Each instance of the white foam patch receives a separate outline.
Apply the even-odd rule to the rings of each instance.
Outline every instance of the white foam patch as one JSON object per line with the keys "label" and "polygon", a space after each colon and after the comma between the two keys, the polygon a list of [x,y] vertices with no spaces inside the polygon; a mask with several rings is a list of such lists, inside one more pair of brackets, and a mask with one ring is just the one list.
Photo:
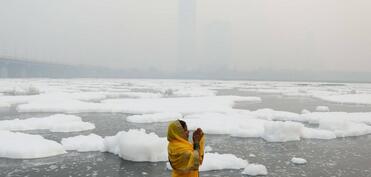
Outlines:
{"label": "white foam patch", "polygon": [[79,89],[78,91],[74,90],[72,92],[68,91],[69,92],[64,92],[57,90],[59,91],[53,92],[44,93],[37,95],[22,95],[10,96],[0,95],[0,99],[3,103],[12,104],[18,104],[37,103],[52,104],[60,102],[65,103],[69,102],[74,103],[80,101],[80,105],[86,102],[98,101],[110,98],[130,97],[133,98],[158,98],[162,95],[157,93],[135,92],[107,92],[97,91],[93,92],[89,91],[81,92]]}
{"label": "white foam patch", "polygon": [[[206,86],[208,83],[208,81],[193,81],[189,82],[189,80],[185,81],[169,80],[157,80],[153,82],[140,83],[136,82],[134,88],[144,89],[148,89],[149,88],[157,92],[161,92],[164,96],[175,97],[194,97],[211,96],[215,96],[217,92],[213,90]],[[140,85],[139,87],[137,86]]]}
{"label": "white foam patch", "polygon": [[114,136],[105,137],[105,144],[107,151],[117,155],[126,160],[142,162],[143,161],[155,162],[162,161],[168,161],[167,152],[167,145],[168,143],[166,138],[162,138],[158,137],[155,133],[151,133],[147,134],[144,129],[138,130],[133,129],[128,131],[122,131],[118,133]]}
{"label": "white foam patch", "polygon": [[7,103],[1,103],[0,101],[0,108],[7,108],[11,107],[11,105]]}
{"label": "white foam patch", "polygon": [[[296,141],[302,138],[313,139],[333,139],[337,137],[356,136],[370,134],[371,113],[367,112],[363,113],[349,113],[327,112],[306,112],[303,114],[298,114],[289,112],[270,110],[272,109],[262,109],[257,111],[237,110],[232,110],[216,112],[211,112],[188,114],[184,117],[182,119],[186,121],[189,129],[194,130],[200,127],[208,134],[225,134],[237,137],[258,137],[263,138],[267,141],[272,142],[277,142]],[[169,120],[168,118],[159,116],[152,116],[148,122],[161,122]],[[318,124],[318,128],[313,128],[305,127],[303,123]],[[341,126],[344,120],[351,123],[346,123],[347,127]],[[138,121],[141,117],[140,115]]]}
{"label": "white foam patch", "polygon": [[369,125],[371,125],[371,113],[348,113],[349,116],[352,116],[347,119],[347,120],[358,123],[363,123]]}
{"label": "white foam patch", "polygon": [[[333,113],[329,112],[323,113],[308,113],[302,115],[265,109],[251,112],[249,111],[240,111],[236,110],[222,113],[210,113],[192,114],[188,115],[183,118],[187,123],[189,129],[193,130],[200,127],[208,134],[226,134],[238,137],[260,137],[270,142],[277,142],[296,141],[302,138],[315,139],[333,139],[337,137],[356,136],[370,134],[369,130],[370,126],[366,125],[368,113]],[[318,128],[313,128],[305,127],[303,123],[313,123],[317,124],[321,121]],[[343,126],[341,117],[347,117],[349,118],[344,120],[351,122],[346,124],[346,127]],[[276,120],[293,120],[284,122]],[[354,116],[352,119],[348,116]],[[338,117],[338,119],[332,119]]]}
{"label": "white foam patch", "polygon": [[279,142],[296,141],[300,140],[302,128],[304,127],[303,124],[292,122],[280,122],[276,121],[278,122],[268,122],[264,124],[264,135],[262,136],[266,141],[271,142]]}
{"label": "white foam patch", "polygon": [[21,133],[17,133],[6,131],[0,131],[0,141],[2,142],[0,148],[0,157],[10,158],[17,159],[27,159],[40,158],[58,155],[65,153],[65,152],[61,144],[51,140],[48,140],[38,135],[33,135]]}
{"label": "white foam patch", "polygon": [[270,94],[276,94],[287,93],[283,90],[281,90],[270,88],[264,88],[260,89],[254,88],[242,88],[237,90],[241,91],[245,91],[256,92]]}
{"label": "white foam patch", "polygon": [[297,164],[306,164],[307,162],[307,160],[302,158],[293,157],[291,160],[292,163]]}
{"label": "white foam patch", "polygon": [[216,95],[216,91],[207,89],[205,88],[185,88],[181,89],[176,89],[174,92],[173,90],[171,95],[182,97],[193,97],[210,96],[214,96]]}
{"label": "white foam patch", "polygon": [[211,146],[205,146],[205,147],[204,151],[207,152],[211,152],[213,150]]}
{"label": "white foam patch", "polygon": [[251,114],[257,118],[266,120],[283,121],[291,121],[307,123],[314,124],[319,124],[319,120],[326,119],[337,118],[340,120],[344,119],[348,120],[352,122],[362,123],[371,125],[371,112],[358,112],[354,113],[338,112],[313,112],[305,111],[301,114],[291,113],[292,112],[277,111],[269,109],[263,109],[251,112]]}
{"label": "white foam patch", "polygon": [[91,134],[86,136],[81,135],[73,137],[65,138],[62,139],[61,142],[65,150],[75,150],[80,152],[95,151],[105,152],[105,148],[104,139],[100,136],[95,134]]}
{"label": "white foam patch", "polygon": [[359,104],[371,104],[371,94],[345,94],[343,95],[336,95],[322,96],[318,96],[318,98],[322,99],[322,100],[339,103]]}
{"label": "white foam patch", "polygon": [[112,99],[106,100],[101,103],[90,103],[77,100],[60,98],[59,100],[48,99],[36,100],[26,104],[19,105],[16,109],[20,112],[66,112],[70,113],[83,112],[119,112],[137,114],[141,114],[165,112],[178,112],[183,114],[188,113],[215,111],[217,112],[225,110],[231,110],[235,102],[240,101],[244,101],[257,102],[262,100],[258,97],[250,97],[228,96],[215,96],[211,97],[199,97],[177,98],[164,98],[142,99]]}
{"label": "white foam patch", "polygon": [[301,114],[307,114],[311,113],[309,110],[305,109],[304,108],[301,112]]}
{"label": "white foam patch", "polygon": [[336,137],[340,137],[357,136],[369,134],[371,133],[371,126],[362,123],[358,123],[352,122],[348,120],[339,118],[332,118],[328,119],[321,119],[319,122],[319,128],[322,129],[332,131],[335,133]]}
{"label": "white foam patch", "polygon": [[299,87],[295,85],[297,83],[277,82],[254,82],[253,85],[248,86],[244,86],[238,90],[243,91],[249,91],[262,93],[275,94],[279,94],[287,96],[310,96],[310,93],[308,93],[308,88],[305,88]]}
{"label": "white foam patch", "polygon": [[354,122],[363,123],[371,125],[371,112],[358,112],[354,113],[340,112],[312,112],[314,113],[310,113],[303,115],[301,115],[303,121],[305,121],[309,123],[318,124],[320,120],[325,119],[339,118],[337,119],[340,120],[340,121],[344,119]]}
{"label": "white foam patch", "polygon": [[[57,112],[70,113],[91,112],[114,112],[113,110],[111,111],[110,107],[106,105],[104,105],[97,103],[93,103],[85,102],[77,100],[65,99],[62,99],[58,100],[40,100],[32,101],[32,103],[23,104],[18,106],[17,109],[18,112]],[[52,104],[51,101],[56,101]]]}
{"label": "white foam patch", "polygon": [[77,105],[75,104],[76,102],[85,103],[81,101],[97,101],[102,100],[107,98],[107,95],[100,92],[85,92],[67,93],[55,92],[57,93],[52,92],[54,93],[47,93],[38,95],[16,96],[0,96],[0,100],[4,103],[7,103],[12,105],[17,104],[25,104],[34,103],[42,105],[53,104],[69,104],[69,103]]}
{"label": "white foam patch", "polygon": [[232,154],[228,154],[210,153],[205,153],[204,156],[204,160],[202,165],[201,166],[200,171],[222,170],[225,169],[240,169],[246,167],[249,161],[239,158]]}
{"label": "white foam patch", "polygon": [[230,112],[231,113],[214,113],[192,114],[184,117],[183,119],[186,120],[189,129],[194,130],[201,127],[205,133],[212,134],[229,134],[233,136],[244,137],[257,137],[261,136],[264,131],[264,124],[265,120],[261,120],[252,118],[247,114],[242,114]]}
{"label": "white foam patch", "polygon": [[13,131],[26,130],[30,130],[45,129],[49,130],[53,132],[70,132],[83,131],[90,130],[95,128],[95,125],[91,123],[87,122],[83,122],[80,117],[72,115],[56,114],[57,115],[52,115],[47,117],[39,118],[18,119],[10,120],[6,120],[0,121],[0,130],[9,130]]}
{"label": "white foam patch", "polygon": [[13,95],[30,95],[34,94],[29,88],[35,87],[40,93],[63,92],[102,92],[102,91],[114,93],[127,92],[130,90],[148,90],[159,93],[165,96],[215,96],[215,90],[222,89],[236,89],[240,90],[279,94],[290,96],[299,96],[312,97],[334,102],[357,104],[371,104],[371,84],[331,83],[290,82],[284,82],[240,81],[226,81],[172,80],[155,80],[147,79],[143,80],[133,79],[84,79],[62,80],[39,79],[27,80],[12,79],[0,81],[0,92],[7,93],[15,92]]}
{"label": "white foam patch", "polygon": [[336,134],[333,131],[325,130],[311,128],[303,127],[301,131],[301,136],[302,138],[311,139],[332,139],[336,138]]}
{"label": "white foam patch", "polygon": [[215,111],[217,112],[225,110],[230,110],[236,101],[241,101],[258,102],[262,100],[258,97],[250,97],[228,96],[214,96],[210,97],[192,97],[170,98],[148,99],[123,99],[105,100],[103,103],[118,105],[126,108],[127,112],[147,113],[164,112],[170,112],[189,113],[200,112]]}
{"label": "white foam patch", "polygon": [[264,165],[258,164],[248,164],[246,168],[242,171],[242,174],[250,175],[250,176],[267,175],[268,173],[267,169]]}
{"label": "white foam patch", "polygon": [[[332,139],[337,137],[358,136],[370,134],[371,122],[371,112],[356,113],[334,112],[319,112],[309,113],[311,112],[303,114],[296,116],[286,116],[286,118],[271,118],[271,120],[288,120],[306,123],[314,124],[318,124],[320,126],[317,128],[312,128],[302,127],[300,131],[302,138],[327,139]],[[258,118],[266,119],[264,116]]]}
{"label": "white foam patch", "polygon": [[57,99],[61,98],[74,100],[87,101],[97,101],[102,100],[107,98],[107,96],[105,93],[99,92],[78,92],[74,93],[51,93],[43,95],[42,95],[37,99],[42,99],[46,101],[50,99]]}
{"label": "white foam patch", "polygon": [[321,112],[329,112],[330,111],[329,107],[325,106],[317,106],[316,109],[316,111]]}
{"label": "white foam patch", "polygon": [[271,109],[261,109],[251,112],[252,116],[253,116],[259,119],[269,120],[282,121],[301,121],[300,115],[296,113],[289,112],[283,111],[278,111]]}
{"label": "white foam patch", "polygon": [[255,113],[252,114],[248,112],[243,113],[214,113],[194,114],[186,116],[183,118],[187,123],[189,129],[193,130],[199,127],[201,127],[205,133],[210,134],[228,134],[232,136],[241,137],[259,137],[263,138],[267,141],[272,142],[277,142],[296,141],[301,139],[299,138],[325,139],[329,139],[336,138],[335,134],[331,131],[311,128],[304,127],[304,125],[300,123],[296,122],[269,121],[265,119],[276,119],[272,118],[272,114],[268,114],[267,117],[263,117],[263,115],[259,113],[259,119],[255,118]]}
{"label": "white foam patch", "polygon": [[12,88],[8,88],[2,91],[5,93],[9,95],[37,95],[41,93],[41,91],[36,87],[31,85],[27,86],[19,86],[17,85]]}
{"label": "white foam patch", "polygon": [[[106,151],[117,155],[126,160],[142,162],[145,161],[151,162],[168,161],[167,150],[168,140],[165,138],[158,137],[155,133],[148,133],[143,129],[130,129],[132,130],[119,132],[114,136],[108,136],[103,139],[100,136],[93,134],[86,136],[81,136],[83,135],[67,138],[62,138],[62,146],[67,150],[75,150],[83,152],[90,151]],[[200,171],[204,171],[228,169],[238,169],[245,168],[248,163],[248,161],[237,157],[232,154],[206,153],[205,152],[203,164],[200,169]],[[205,151],[210,151],[213,149],[209,146],[205,146]],[[171,169],[169,163],[167,168]]]}
{"label": "white foam patch", "polygon": [[166,122],[174,120],[181,119],[182,118],[182,114],[178,113],[155,113],[153,114],[148,114],[138,115],[128,116],[126,119],[127,121],[137,123],[145,123],[162,122]]}
{"label": "white foam patch", "polygon": [[[356,113],[310,112],[305,110],[302,114],[266,109],[254,111],[244,111],[233,109],[234,103],[238,101],[261,101],[255,97],[214,96],[217,89],[238,89],[255,90],[263,92],[278,93],[291,96],[301,96],[312,97],[330,101],[360,104],[366,104],[371,93],[371,84],[347,84],[292,82],[210,81],[159,80],[118,80],[96,79],[55,80],[45,79],[34,79],[36,80],[0,80],[0,92],[4,93],[16,87],[29,87],[32,81],[32,85],[40,91],[40,95],[33,95],[29,93],[12,96],[0,95],[1,102],[10,105],[19,104],[16,109],[20,112],[62,112],[66,113],[85,112],[118,112],[134,114],[144,114],[143,118],[149,114],[175,112],[186,116],[193,128],[200,127],[205,127],[205,132],[216,134],[225,134],[242,137],[262,137],[265,133],[265,124],[274,121],[290,121],[314,124],[312,128],[304,127],[296,132],[300,138],[308,138],[331,139],[335,136],[339,137],[369,134],[368,127],[371,123],[370,113]],[[342,119],[355,123],[340,131]],[[153,116],[151,122],[165,122],[166,118]],[[171,97],[186,96],[199,96],[191,98],[155,98],[159,96],[167,96]],[[340,118],[335,124],[331,119],[327,122],[322,119]],[[132,97],[138,99],[120,99],[123,97]],[[121,98],[108,100],[108,98]],[[127,92],[131,89],[135,92]],[[147,90],[142,92],[137,90]]]}
{"label": "white foam patch", "polygon": [[339,103],[358,104],[371,104],[371,84],[355,84],[345,83],[347,84],[339,83],[321,83],[299,82],[249,82],[249,85],[240,85],[239,91],[248,91],[265,93],[280,94],[287,96],[295,96],[312,97],[320,99],[327,101]]}
{"label": "white foam patch", "polygon": [[11,96],[3,95],[5,96],[0,96],[0,101],[1,99],[2,104],[8,104],[12,105],[17,104],[22,104],[27,103],[31,100],[36,98],[38,97],[33,95],[31,96]]}
{"label": "white foam patch", "polygon": [[[248,165],[248,161],[243,159],[239,158],[232,154],[228,154],[210,153],[205,153],[204,155],[204,159],[202,164],[200,167],[199,171],[210,171],[215,170],[234,169],[240,169],[244,168]],[[172,169],[169,163],[167,163],[167,167],[169,170],[173,170]]]}
{"label": "white foam patch", "polygon": [[158,98],[162,97],[162,94],[158,93],[144,92],[123,92],[118,95],[123,96],[131,98]]}

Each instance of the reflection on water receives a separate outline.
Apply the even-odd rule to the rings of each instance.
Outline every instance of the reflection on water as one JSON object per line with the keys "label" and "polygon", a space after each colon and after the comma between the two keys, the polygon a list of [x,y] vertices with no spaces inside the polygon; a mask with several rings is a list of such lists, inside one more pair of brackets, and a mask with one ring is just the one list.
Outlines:
{"label": "reflection on water", "polygon": [[[268,176],[284,176],[288,177],[307,176],[326,177],[330,176],[355,177],[371,177],[371,151],[369,147],[371,143],[371,135],[357,137],[341,138],[330,140],[313,140],[307,139],[299,141],[282,143],[270,143],[258,138],[238,138],[225,135],[207,135],[207,145],[211,146],[215,152],[224,153],[231,153],[241,158],[248,159],[250,163],[262,163],[268,168]],[[142,162],[133,162],[124,160],[115,155],[109,153],[91,152],[81,153],[72,151],[63,155],[47,158],[28,160],[19,160],[0,158],[0,176],[21,176],[36,177],[49,176],[58,177],[81,176],[114,177],[131,176],[135,177],[142,176],[170,176],[170,171],[166,170],[165,162],[154,163]],[[119,131],[135,128],[143,128],[150,132],[154,132],[163,138],[166,134],[167,123],[136,124],[124,121],[128,114],[114,113],[84,113],[79,115],[86,121],[95,123],[96,129],[90,131],[70,133],[52,133],[48,131],[26,131],[29,133],[40,134],[46,138],[58,141],[65,137],[94,133],[103,136],[110,136],[115,134]],[[371,111],[370,106],[345,105],[329,103],[314,99],[306,98],[284,97],[277,95],[257,95],[263,97],[263,102],[251,104],[239,103],[235,107],[241,109],[249,109],[253,110],[268,107],[277,110],[299,112],[303,109],[314,109],[319,105],[328,105],[332,111],[341,110],[350,112],[359,111]],[[1,119],[24,118],[34,116],[44,116],[49,114],[43,113],[18,113],[13,109],[0,111]],[[243,176],[240,170],[223,170],[219,171],[201,172],[201,176]],[[292,157],[301,157],[309,160],[307,165],[295,165],[290,162]],[[234,90],[225,90],[218,94],[235,94],[242,95],[247,94],[251,95],[254,93],[240,93]],[[253,153],[257,157],[252,157],[248,155]]]}

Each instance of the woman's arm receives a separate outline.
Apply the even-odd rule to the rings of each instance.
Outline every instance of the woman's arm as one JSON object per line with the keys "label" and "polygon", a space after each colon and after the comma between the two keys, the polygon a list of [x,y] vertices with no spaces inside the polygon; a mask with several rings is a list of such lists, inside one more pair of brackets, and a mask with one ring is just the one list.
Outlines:
{"label": "woman's arm", "polygon": [[194,151],[197,151],[194,154],[198,156],[197,162],[195,158],[195,163],[199,163],[198,164],[198,166],[202,164],[204,155],[204,151],[205,141],[204,135],[202,129],[198,128],[193,134],[193,145]]}

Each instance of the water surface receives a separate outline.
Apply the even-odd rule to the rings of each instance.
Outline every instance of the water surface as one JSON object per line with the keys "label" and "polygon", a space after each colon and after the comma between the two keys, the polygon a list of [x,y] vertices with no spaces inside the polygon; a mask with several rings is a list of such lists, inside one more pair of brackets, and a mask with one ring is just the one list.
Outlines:
{"label": "water surface", "polygon": [[[299,141],[280,143],[270,143],[258,138],[238,138],[225,135],[207,135],[207,144],[213,148],[213,152],[224,153],[231,153],[252,163],[264,164],[267,168],[269,177],[299,177],[303,176],[328,177],[334,176],[339,177],[371,177],[371,135],[335,139],[331,140],[314,140],[306,139]],[[66,154],[47,158],[28,160],[20,160],[0,158],[0,177],[10,177],[23,176],[32,177],[41,177],[45,176],[56,177],[84,177],[95,176],[99,177],[148,176],[170,176],[170,172],[165,168],[165,162],[152,163],[146,162],[133,162],[124,160],[111,153],[89,152],[82,153],[71,151]],[[358,112],[371,111],[371,106],[341,104],[331,103],[312,98],[294,97],[289,97],[276,94],[261,94],[250,92],[239,92],[235,90],[222,90],[217,94],[224,95],[258,96],[263,99],[262,103],[249,103],[239,102],[234,108],[254,110],[264,108],[271,108],[277,110],[295,112],[300,113],[302,109],[314,110],[316,106],[322,105],[329,106],[332,111]],[[76,115],[81,116],[83,120],[95,123],[96,129],[90,131],[70,133],[54,133],[47,131],[27,131],[27,133],[40,134],[46,138],[60,142],[62,138],[83,134],[87,135],[93,133],[103,136],[111,136],[120,131],[136,128],[143,128],[150,132],[154,132],[162,137],[166,136],[167,123],[138,124],[128,122],[124,119],[130,114],[114,113],[84,113]],[[0,111],[0,120],[19,118],[40,117],[52,114],[44,113],[19,113],[13,109]],[[241,170],[222,170],[218,171],[201,172],[201,176],[247,176],[241,174]],[[290,162],[292,157],[303,157],[309,162],[305,165],[295,165]],[[248,155],[253,154],[257,156],[252,158]]]}

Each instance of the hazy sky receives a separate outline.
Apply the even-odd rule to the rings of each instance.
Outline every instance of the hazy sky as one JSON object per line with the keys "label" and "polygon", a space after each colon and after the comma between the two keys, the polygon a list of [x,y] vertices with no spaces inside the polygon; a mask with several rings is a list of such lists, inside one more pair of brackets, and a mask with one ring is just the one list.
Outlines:
{"label": "hazy sky", "polygon": [[186,68],[195,69],[210,69],[222,67],[226,67],[244,71],[259,69],[271,69],[278,70],[283,69],[349,71],[371,71],[371,0],[195,0],[194,29],[194,57],[185,61],[179,61],[179,38],[181,24],[179,16],[179,1],[175,0],[0,0],[0,56],[8,56],[61,63],[99,65],[113,67],[146,69],[151,67],[166,71],[173,71],[179,67],[179,63]]}

